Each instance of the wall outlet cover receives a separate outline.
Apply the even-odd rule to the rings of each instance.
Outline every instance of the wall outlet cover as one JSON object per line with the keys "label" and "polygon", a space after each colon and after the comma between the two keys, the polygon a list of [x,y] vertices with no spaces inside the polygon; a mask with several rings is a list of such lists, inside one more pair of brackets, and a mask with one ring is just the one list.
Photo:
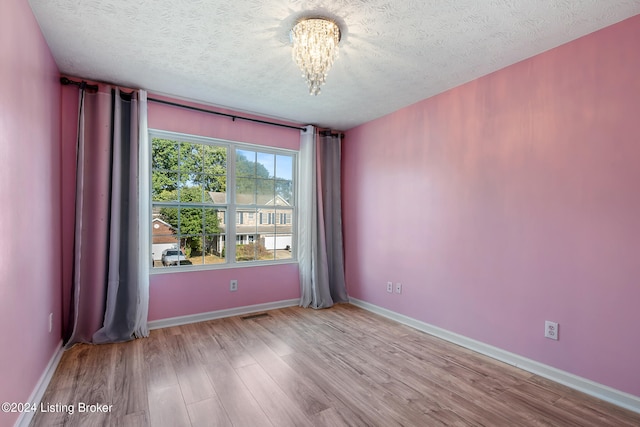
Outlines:
{"label": "wall outlet cover", "polygon": [[558,323],[556,322],[549,321],[545,321],[545,337],[550,339],[557,340],[559,339],[558,328]]}

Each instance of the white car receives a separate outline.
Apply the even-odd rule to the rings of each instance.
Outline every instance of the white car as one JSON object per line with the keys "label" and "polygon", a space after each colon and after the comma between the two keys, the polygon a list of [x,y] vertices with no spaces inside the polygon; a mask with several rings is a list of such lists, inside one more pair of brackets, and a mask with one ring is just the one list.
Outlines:
{"label": "white car", "polygon": [[163,266],[168,266],[184,264],[186,260],[186,258],[182,251],[174,248],[175,249],[167,249],[163,251],[161,259]]}

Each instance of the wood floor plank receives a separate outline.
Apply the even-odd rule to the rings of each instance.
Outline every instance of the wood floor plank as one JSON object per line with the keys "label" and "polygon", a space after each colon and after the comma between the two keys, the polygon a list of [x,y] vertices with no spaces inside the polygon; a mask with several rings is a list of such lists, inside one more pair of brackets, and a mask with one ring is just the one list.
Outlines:
{"label": "wood floor plank", "polygon": [[273,425],[281,427],[311,426],[312,425],[307,417],[303,412],[282,390],[264,370],[259,364],[253,364],[238,369],[237,372],[245,385],[254,397]]}
{"label": "wood floor plank", "polygon": [[209,378],[212,383],[226,413],[234,426],[248,426],[259,425],[270,426],[272,425],[268,419],[260,406],[240,378],[237,372],[231,365],[226,356],[226,352],[223,349],[219,351],[213,351],[207,355],[208,358],[205,365],[205,369]]}
{"label": "wood floor plank", "polygon": [[128,343],[115,344],[114,364],[119,368],[113,371],[110,404],[113,404],[113,415],[123,417],[129,414],[144,414],[148,412],[147,386],[143,346],[143,340],[138,340]]}
{"label": "wood floor plank", "polygon": [[214,337],[229,361],[230,365],[234,368],[236,368],[256,363],[252,356],[245,351],[243,344],[246,340],[240,329],[235,326],[232,320],[228,319],[222,319],[216,323],[216,327],[214,329]]}
{"label": "wood floor plank", "polygon": [[122,427],[149,427],[148,411],[141,412],[133,413],[128,414],[116,419],[115,425]]}
{"label": "wood floor plank", "polygon": [[77,345],[65,352],[42,401],[70,405],[101,403],[114,405],[110,413],[85,414],[58,412],[36,413],[31,426],[219,426],[284,426],[288,425],[331,426],[573,426],[640,426],[640,415],[595,398],[347,304],[339,304],[330,309],[316,310],[291,307],[270,311],[267,316],[247,320],[235,317],[152,331],[149,338],[126,343],[103,345]]}
{"label": "wood floor plank", "polygon": [[[278,386],[298,407],[302,408],[303,412],[309,415],[312,415],[331,407],[327,397],[318,387],[307,379],[305,375],[296,372],[282,360],[281,355],[278,355],[264,340],[264,335],[260,332],[265,330],[259,326],[266,320],[262,319],[256,323],[255,327],[247,328],[247,332],[252,338],[245,346],[246,351],[248,351],[260,366],[264,369]],[[284,354],[292,354],[292,350]],[[266,339],[271,340],[270,335]]]}
{"label": "wood floor plank", "polygon": [[[345,417],[335,408],[331,407],[324,410],[316,414],[311,417],[311,421],[315,427],[321,427],[328,426],[335,427],[343,427],[347,426],[356,425],[349,422],[349,419],[355,418],[349,414],[349,416]],[[357,424],[363,426],[366,424]]]}
{"label": "wood floor plank", "polygon": [[291,353],[295,351],[287,342],[282,339],[277,332],[275,333],[272,332],[263,327],[264,323],[267,323],[267,321],[259,321],[261,322],[256,322],[256,326],[255,330],[259,337],[276,355],[280,356],[284,356]]}
{"label": "wood floor plank", "polygon": [[167,346],[167,337],[170,336],[163,328],[158,330],[152,330],[149,337],[142,340],[146,368],[145,368],[148,387],[163,388],[178,384],[177,376],[172,361],[167,355],[169,350]]}
{"label": "wood floor plank", "polygon": [[165,427],[190,426],[191,424],[181,392],[180,388],[177,384],[162,388],[156,387],[151,387],[149,391],[148,400],[149,400],[150,424],[154,427]]}
{"label": "wood floor plank", "polygon": [[211,398],[194,403],[187,406],[188,413],[191,421],[191,426],[196,427],[229,427],[234,426],[227,415],[218,397],[216,396]]}
{"label": "wood floor plank", "polygon": [[182,393],[186,405],[214,397],[215,393],[212,385],[207,376],[206,371],[200,360],[200,356],[192,345],[188,338],[183,335],[174,335],[167,338],[167,346],[169,353]]}
{"label": "wood floor plank", "polygon": [[333,394],[336,398],[354,411],[356,415],[370,425],[412,425],[411,420],[405,416],[406,408],[396,407],[391,401],[391,397],[387,391],[357,373],[353,366],[336,359],[327,358],[326,353],[322,356],[312,355],[301,355],[296,353],[285,357],[290,365],[305,372],[326,392]]}

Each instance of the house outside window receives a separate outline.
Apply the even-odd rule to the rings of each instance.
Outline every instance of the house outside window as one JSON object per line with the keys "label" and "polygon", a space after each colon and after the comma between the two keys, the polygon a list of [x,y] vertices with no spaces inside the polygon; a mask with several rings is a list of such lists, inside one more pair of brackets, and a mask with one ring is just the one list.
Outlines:
{"label": "house outside window", "polygon": [[[295,223],[279,221],[275,218],[293,218],[296,210],[294,193],[296,160],[297,153],[293,151],[154,130],[150,131],[151,149],[151,175],[152,247],[154,271],[163,271],[165,265],[171,265],[173,269],[210,268],[257,263],[289,262],[294,259]],[[179,262],[165,263],[163,252],[179,248],[181,254]],[[228,222],[227,218],[234,218],[233,224]]]}

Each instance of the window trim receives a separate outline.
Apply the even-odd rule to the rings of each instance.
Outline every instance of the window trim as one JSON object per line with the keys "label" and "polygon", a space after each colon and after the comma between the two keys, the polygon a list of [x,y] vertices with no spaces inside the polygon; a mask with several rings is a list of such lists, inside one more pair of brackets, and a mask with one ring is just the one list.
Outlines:
{"label": "window trim", "polygon": [[[227,168],[226,172],[227,192],[227,205],[221,206],[226,212],[226,218],[233,218],[233,221],[226,221],[225,245],[226,249],[226,262],[218,264],[199,264],[187,266],[174,266],[170,268],[150,267],[150,274],[168,274],[176,272],[182,272],[252,267],[298,263],[297,241],[298,237],[298,220],[292,221],[292,231],[293,247],[291,251],[291,258],[256,261],[236,261],[235,245],[227,245],[231,242],[235,242],[238,236],[236,232],[236,218],[237,214],[235,165],[236,161],[236,149],[243,149],[271,154],[292,156],[292,200],[291,215],[298,219],[299,213],[297,192],[298,180],[299,150],[289,149],[224,139],[149,128],[148,133],[149,142],[148,152],[144,154],[149,163],[148,176],[149,187],[148,200],[140,200],[141,206],[147,204],[149,214],[152,215],[154,205],[152,192],[153,174],[152,160],[153,146],[153,138],[176,140],[182,142],[223,146],[227,147]],[[153,253],[153,234],[151,230],[148,243],[150,253]],[[256,211],[264,206],[255,204]],[[230,164],[234,173],[229,173]],[[152,223],[152,217],[148,221]]]}

